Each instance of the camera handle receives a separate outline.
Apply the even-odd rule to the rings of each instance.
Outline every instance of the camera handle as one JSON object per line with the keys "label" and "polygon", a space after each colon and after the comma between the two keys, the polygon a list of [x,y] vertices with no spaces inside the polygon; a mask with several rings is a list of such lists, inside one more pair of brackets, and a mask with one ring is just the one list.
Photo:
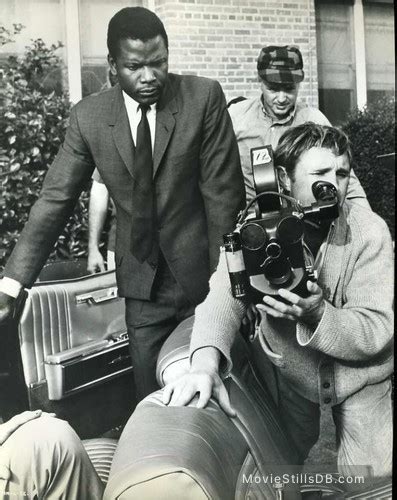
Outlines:
{"label": "camera handle", "polygon": [[259,198],[270,195],[272,196],[276,196],[283,199],[287,200],[287,202],[295,208],[298,212],[303,214],[303,208],[298,201],[294,198],[283,193],[272,191],[266,191],[268,192],[263,192],[257,195],[249,202],[244,210],[240,212],[239,217],[238,215],[237,225],[241,225],[245,220],[247,216],[249,210],[254,203],[256,203]]}

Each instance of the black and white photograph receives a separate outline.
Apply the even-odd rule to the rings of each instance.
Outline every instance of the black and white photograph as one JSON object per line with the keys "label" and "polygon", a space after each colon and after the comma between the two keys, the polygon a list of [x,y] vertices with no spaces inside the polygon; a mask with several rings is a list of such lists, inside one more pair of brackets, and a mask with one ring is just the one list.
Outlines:
{"label": "black and white photograph", "polygon": [[394,0],[1,0],[0,5],[0,500],[392,500],[394,374],[395,130],[395,41]]}

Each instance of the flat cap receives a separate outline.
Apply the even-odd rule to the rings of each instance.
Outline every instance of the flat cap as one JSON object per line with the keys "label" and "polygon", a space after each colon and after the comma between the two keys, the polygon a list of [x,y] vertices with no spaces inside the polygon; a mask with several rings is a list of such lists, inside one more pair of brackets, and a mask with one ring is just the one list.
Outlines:
{"label": "flat cap", "polygon": [[257,67],[260,78],[271,83],[299,83],[304,79],[303,62],[301,53],[297,47],[293,46],[268,46],[262,48],[257,61]]}

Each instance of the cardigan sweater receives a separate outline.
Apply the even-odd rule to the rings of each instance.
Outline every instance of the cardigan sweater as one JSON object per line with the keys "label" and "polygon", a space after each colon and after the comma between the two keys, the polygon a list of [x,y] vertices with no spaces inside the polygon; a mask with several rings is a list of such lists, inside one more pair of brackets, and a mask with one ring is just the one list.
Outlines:
{"label": "cardigan sweater", "polygon": [[[338,404],[368,384],[374,384],[386,379],[393,371],[393,310],[393,252],[390,234],[385,222],[373,212],[353,203],[345,202],[340,214],[330,229],[327,239],[320,250],[323,254],[322,264],[318,272],[318,282],[324,293],[326,304],[322,318],[315,330],[300,322],[274,318],[263,313],[260,326],[264,340],[262,346],[269,359],[302,396],[314,402],[330,405]],[[210,281],[210,291],[205,301],[196,308],[195,318],[190,347],[190,358],[197,349],[207,346],[216,347],[223,355],[221,369],[223,376],[227,376],[232,367],[231,348],[245,313],[244,303],[232,297],[224,250],[220,256],[218,267]]]}

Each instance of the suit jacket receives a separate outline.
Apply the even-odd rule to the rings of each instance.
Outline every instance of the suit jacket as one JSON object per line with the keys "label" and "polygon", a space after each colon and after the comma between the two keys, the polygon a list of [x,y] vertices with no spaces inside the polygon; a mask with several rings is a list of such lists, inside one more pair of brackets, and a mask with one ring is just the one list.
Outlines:
{"label": "suit jacket", "polygon": [[[237,213],[245,204],[245,194],[237,145],[221,87],[217,82],[205,78],[169,74],[168,82],[157,107],[155,142],[153,156],[154,179],[160,248],[174,276],[192,302],[197,303],[203,300],[208,290],[208,280],[217,263],[223,233],[233,229]],[[138,299],[149,299],[156,269],[156,258],[140,264],[130,252],[132,189],[134,178],[134,147],[121,89],[117,85],[107,91],[85,98],[72,109],[64,143],[47,174],[40,197],[32,209],[29,219],[7,264],[4,275],[16,279],[27,287],[32,285],[46,260],[78,197],[90,178],[96,166],[114,201],[117,213],[116,254],[116,269],[120,295]]]}

